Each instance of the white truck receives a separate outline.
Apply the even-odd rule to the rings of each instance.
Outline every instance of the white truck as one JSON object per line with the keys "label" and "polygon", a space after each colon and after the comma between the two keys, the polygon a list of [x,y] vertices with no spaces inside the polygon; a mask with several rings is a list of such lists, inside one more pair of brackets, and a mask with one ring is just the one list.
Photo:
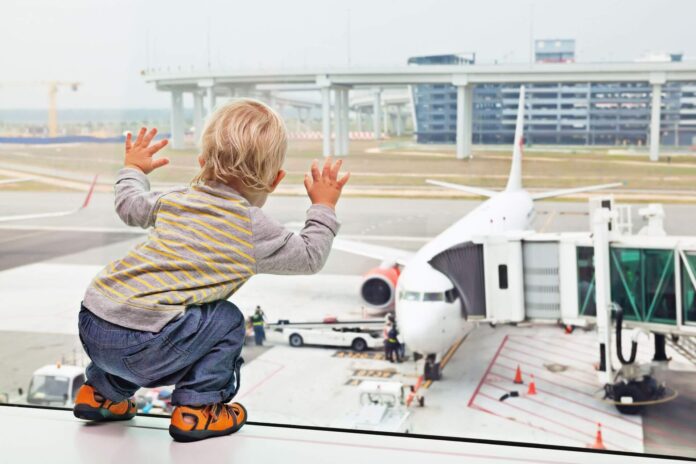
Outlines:
{"label": "white truck", "polygon": [[47,365],[40,368],[33,373],[32,377],[26,397],[26,403],[35,405],[65,407],[72,407],[78,390],[85,383],[85,372],[83,367],[57,364],[53,365]]}
{"label": "white truck", "polygon": [[381,349],[383,346],[383,340],[380,330],[366,329],[358,327],[304,327],[288,325],[289,326],[278,325],[272,331],[282,334],[292,347],[300,347],[304,345],[316,345],[338,347],[346,347],[358,352],[362,352],[368,349]]}

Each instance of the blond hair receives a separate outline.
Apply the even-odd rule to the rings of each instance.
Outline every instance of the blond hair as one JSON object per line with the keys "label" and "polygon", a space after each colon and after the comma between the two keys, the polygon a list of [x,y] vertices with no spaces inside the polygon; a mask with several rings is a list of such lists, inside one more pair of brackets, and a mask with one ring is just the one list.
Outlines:
{"label": "blond hair", "polygon": [[207,181],[218,181],[228,184],[233,180],[237,180],[250,189],[270,192],[275,179],[283,164],[287,148],[287,133],[283,120],[275,111],[262,102],[251,99],[239,99],[226,104],[215,111],[208,121],[201,138],[203,166],[192,183],[203,183]]}

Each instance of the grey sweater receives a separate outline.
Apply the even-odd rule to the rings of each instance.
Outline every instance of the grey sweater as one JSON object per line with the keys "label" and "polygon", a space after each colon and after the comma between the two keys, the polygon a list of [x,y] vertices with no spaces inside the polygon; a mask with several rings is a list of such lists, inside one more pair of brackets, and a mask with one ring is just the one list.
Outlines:
{"label": "grey sweater", "polygon": [[118,215],[127,225],[152,228],[146,241],[138,245],[124,257],[108,264],[93,280],[87,290],[83,302],[84,306],[99,317],[117,325],[139,330],[156,332],[191,306],[228,298],[254,274],[313,274],[323,268],[339,226],[333,209],[322,205],[313,205],[308,209],[304,228],[298,234],[294,234],[253,206],[235,190],[221,183],[210,183],[173,189],[165,192],[151,192],[148,178],[140,171],[126,168],[119,171],[115,186],[115,204]]}

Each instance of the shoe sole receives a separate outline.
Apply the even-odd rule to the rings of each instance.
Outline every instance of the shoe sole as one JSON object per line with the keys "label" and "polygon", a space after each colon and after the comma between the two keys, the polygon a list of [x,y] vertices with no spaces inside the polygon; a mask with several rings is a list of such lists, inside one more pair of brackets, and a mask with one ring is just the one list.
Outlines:
{"label": "shoe sole", "polygon": [[73,411],[75,418],[97,422],[110,421],[120,421],[133,419],[134,415],[129,414],[121,415],[117,415],[104,408],[96,408],[83,404],[79,404],[74,407]]}
{"label": "shoe sole", "polygon": [[169,434],[175,441],[187,443],[203,440],[205,439],[230,435],[240,430],[246,423],[248,416],[246,408],[240,404],[239,405],[244,412],[244,422],[236,426],[229,429],[217,431],[203,430],[184,431],[172,425],[169,426]]}

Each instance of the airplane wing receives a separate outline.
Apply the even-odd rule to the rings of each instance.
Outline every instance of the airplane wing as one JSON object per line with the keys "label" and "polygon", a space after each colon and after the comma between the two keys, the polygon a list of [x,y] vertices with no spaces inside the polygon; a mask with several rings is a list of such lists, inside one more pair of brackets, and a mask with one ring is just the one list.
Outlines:
{"label": "airplane wing", "polygon": [[495,196],[499,192],[478,187],[468,186],[439,181],[436,180],[426,179],[426,183],[442,187],[466,192],[475,195],[487,197],[491,197]]}
{"label": "airplane wing", "polygon": [[369,244],[355,241],[336,238],[333,243],[333,249],[349,253],[382,261],[393,261],[402,266],[412,257],[414,253],[410,251],[395,248]]}
{"label": "airplane wing", "polygon": [[77,208],[69,210],[53,212],[20,215],[8,216],[0,216],[0,222],[14,221],[32,219],[66,216],[73,214],[87,207],[91,199],[96,183],[98,175],[93,178],[93,179],[87,194],[81,206]]}
{"label": "airplane wing", "polygon": [[611,183],[609,184],[605,184],[581,187],[564,189],[535,193],[529,194],[533,200],[537,200],[580,193],[608,189],[622,186],[624,183]]}

